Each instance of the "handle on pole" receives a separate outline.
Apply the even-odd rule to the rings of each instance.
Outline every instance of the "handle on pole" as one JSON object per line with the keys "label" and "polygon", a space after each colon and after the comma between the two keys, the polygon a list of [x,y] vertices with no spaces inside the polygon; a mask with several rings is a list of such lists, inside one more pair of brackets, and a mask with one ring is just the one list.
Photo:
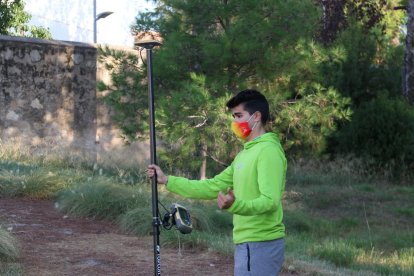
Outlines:
{"label": "handle on pole", "polygon": [[[151,164],[157,164],[156,151],[155,121],[154,94],[153,88],[152,65],[152,48],[156,46],[160,46],[162,44],[160,42],[153,40],[147,41],[141,41],[134,44],[137,46],[142,47],[146,49],[147,59],[148,92],[149,103],[150,147],[150,152]],[[153,232],[154,254],[154,272],[155,276],[161,276],[160,255],[160,244],[159,240],[161,220],[159,219],[158,202],[157,177],[156,175],[151,179],[152,183],[152,216]]]}

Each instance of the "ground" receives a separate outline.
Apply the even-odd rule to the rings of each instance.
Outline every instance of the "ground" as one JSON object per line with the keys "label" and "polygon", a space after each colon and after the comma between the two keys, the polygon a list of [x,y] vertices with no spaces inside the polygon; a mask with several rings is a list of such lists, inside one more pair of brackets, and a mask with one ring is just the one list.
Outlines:
{"label": "ground", "polygon": [[[18,240],[21,256],[19,260],[23,267],[25,275],[134,275],[154,275],[153,254],[153,242],[152,237],[138,237],[121,233],[116,226],[106,221],[76,218],[69,217],[56,211],[52,201],[42,201],[16,198],[10,199],[0,199],[0,219]],[[224,256],[205,250],[198,250],[186,248],[177,249],[161,247],[161,269],[162,275],[233,275],[233,258],[229,256]]]}

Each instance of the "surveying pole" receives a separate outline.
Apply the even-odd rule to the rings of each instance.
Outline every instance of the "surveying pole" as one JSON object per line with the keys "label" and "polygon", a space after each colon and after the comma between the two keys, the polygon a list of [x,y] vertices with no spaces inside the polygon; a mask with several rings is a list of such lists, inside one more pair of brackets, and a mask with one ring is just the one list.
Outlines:
{"label": "surveying pole", "polygon": [[[152,51],[153,47],[162,45],[159,41],[151,40],[144,40],[142,41],[137,41],[135,45],[146,49],[147,65],[148,90],[149,108],[149,115],[150,137],[150,152],[151,164],[157,164],[156,151],[155,121],[154,102],[154,98],[152,68]],[[160,233],[160,228],[161,222],[159,217],[158,204],[158,199],[157,178],[156,174],[151,178],[152,184],[152,219],[153,231],[154,257],[154,276],[161,276],[160,255],[160,243],[159,239]]]}

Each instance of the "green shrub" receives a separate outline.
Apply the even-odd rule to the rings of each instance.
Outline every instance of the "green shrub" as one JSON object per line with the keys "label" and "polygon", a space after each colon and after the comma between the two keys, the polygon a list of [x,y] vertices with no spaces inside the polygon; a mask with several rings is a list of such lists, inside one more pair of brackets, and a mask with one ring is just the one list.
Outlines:
{"label": "green shrub", "polygon": [[151,204],[147,204],[139,207],[128,211],[124,214],[120,214],[118,221],[120,228],[124,231],[128,233],[140,235],[148,235],[152,232],[153,228],[152,223],[152,208]]}
{"label": "green shrub", "polygon": [[[232,215],[225,211],[220,210],[214,205],[206,203],[205,204],[197,203],[196,204],[186,201],[182,203],[188,210],[190,214],[194,230],[209,233],[230,233],[232,229]],[[126,232],[141,235],[149,234],[152,230],[151,217],[152,207],[149,201],[147,205],[141,204],[136,208],[128,211],[124,214],[121,214],[118,220],[121,228]],[[168,209],[175,198],[174,199],[168,196],[161,199],[162,204]],[[160,209],[161,219],[166,210]]]}
{"label": "green shrub", "polygon": [[382,96],[358,107],[354,114],[352,121],[343,129],[341,135],[337,137],[339,141],[339,150],[345,153],[353,153],[368,160],[373,159],[375,164],[383,169],[389,169],[394,176],[398,176],[405,171],[408,171],[409,167],[414,165],[414,108],[403,100],[389,98]]}
{"label": "green shrub", "polygon": [[111,179],[97,178],[93,181],[95,182],[85,183],[60,193],[58,200],[58,207],[60,211],[68,213],[72,215],[84,217],[105,218],[114,220],[120,215],[137,206],[149,205],[149,199],[150,197],[144,190],[134,187],[111,183]]}
{"label": "green shrub", "polygon": [[188,207],[191,216],[194,228],[201,231],[217,233],[229,232],[232,228],[232,215],[226,211],[220,210],[216,205],[208,204],[202,204],[198,203]]}
{"label": "green shrub", "polygon": [[39,169],[24,173],[17,169],[18,170],[4,170],[0,171],[0,195],[12,197],[17,196],[22,196],[35,199],[50,199],[55,197],[57,193],[67,187],[67,181],[59,175],[48,171],[40,170]]}

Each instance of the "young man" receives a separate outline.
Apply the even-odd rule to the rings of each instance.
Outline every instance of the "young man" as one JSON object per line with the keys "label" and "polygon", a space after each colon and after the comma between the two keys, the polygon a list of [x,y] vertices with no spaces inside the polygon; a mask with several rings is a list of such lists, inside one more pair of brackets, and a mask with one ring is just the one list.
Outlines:
{"label": "young man", "polygon": [[147,175],[152,178],[156,172],[158,183],[167,185],[168,190],[188,198],[201,199],[217,199],[219,208],[226,209],[233,214],[233,239],[236,246],[234,260],[234,274],[238,276],[249,275],[278,275],[284,260],[284,242],[285,230],[282,220],[283,215],[282,206],[282,196],[285,186],[285,177],[287,165],[285,155],[277,136],[273,133],[266,133],[264,127],[269,117],[269,106],[265,97],[259,92],[255,90],[244,90],[229,100],[226,105],[231,112],[234,119],[231,127],[235,134],[244,141],[244,148],[235,158],[230,166],[212,179],[202,180],[190,180],[185,178],[165,175],[157,165],[149,165]]}

